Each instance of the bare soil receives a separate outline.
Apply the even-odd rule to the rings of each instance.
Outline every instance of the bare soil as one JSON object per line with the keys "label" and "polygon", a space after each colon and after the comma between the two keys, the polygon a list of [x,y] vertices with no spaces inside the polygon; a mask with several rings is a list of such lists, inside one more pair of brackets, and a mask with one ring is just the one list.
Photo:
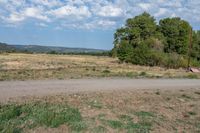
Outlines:
{"label": "bare soil", "polygon": [[0,82],[0,102],[5,102],[10,100],[13,98],[23,97],[36,96],[45,96],[59,94],[70,94],[84,92],[103,92],[116,90],[119,91],[137,90],[144,89],[165,89],[170,90],[179,89],[183,89],[200,88],[200,80],[184,79],[120,79],[103,78],[99,79],[82,79],[60,80],[54,80],[32,81],[4,81]]}
{"label": "bare soil", "polygon": [[[133,89],[117,89],[105,90],[97,92],[79,92],[71,94],[64,93],[60,94],[42,97],[34,96],[17,98],[17,102],[22,103],[37,103],[41,101],[48,104],[53,105],[55,104],[60,105],[66,103],[73,107],[78,108],[85,121],[88,126],[87,130],[82,132],[90,133],[99,132],[117,133],[118,132],[124,133],[129,132],[134,132],[138,133],[142,132],[163,133],[180,133],[184,132],[191,133],[200,133],[200,88],[194,88],[195,86],[191,86],[188,88],[184,87],[180,90],[180,81],[179,84],[174,86],[168,86],[169,88],[156,89],[152,86],[148,84],[149,88],[143,89],[137,89],[133,87]],[[55,133],[53,132],[59,133],[72,132],[67,125],[62,125],[57,128],[52,128],[43,126],[32,129],[25,130],[25,132],[36,133]],[[125,124],[125,127],[122,128],[113,126],[108,123],[109,121],[118,122]],[[140,128],[134,126],[134,125],[126,127],[129,122],[133,122],[137,124],[141,124]],[[189,81],[182,82],[185,86]],[[148,130],[144,128],[149,126],[152,127]],[[103,127],[103,131],[98,127]],[[120,84],[116,84],[120,86]]]}

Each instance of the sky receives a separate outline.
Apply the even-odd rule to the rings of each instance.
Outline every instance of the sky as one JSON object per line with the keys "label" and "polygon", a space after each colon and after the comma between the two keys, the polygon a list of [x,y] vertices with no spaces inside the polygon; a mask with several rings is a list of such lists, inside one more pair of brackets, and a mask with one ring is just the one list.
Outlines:
{"label": "sky", "polygon": [[36,45],[53,46],[76,47],[103,49],[111,49],[113,46],[113,35],[116,29],[123,26],[127,18],[131,18],[144,12],[144,11],[148,12],[156,18],[157,22],[161,19],[168,17],[180,17],[189,22],[193,27],[193,29],[198,30],[200,29],[200,0],[0,0],[0,42],[5,42],[11,44]]}

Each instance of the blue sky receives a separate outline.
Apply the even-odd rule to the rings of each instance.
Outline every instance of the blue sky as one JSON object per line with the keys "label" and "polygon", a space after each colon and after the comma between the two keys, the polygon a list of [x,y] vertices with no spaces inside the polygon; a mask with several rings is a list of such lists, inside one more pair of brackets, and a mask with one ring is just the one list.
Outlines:
{"label": "blue sky", "polygon": [[113,35],[116,29],[122,26],[126,19],[134,16],[146,11],[153,15],[158,20],[167,17],[174,17],[178,16],[190,22],[194,29],[200,29],[200,1],[198,0],[0,0],[0,42],[6,42],[12,44],[22,44],[29,45],[27,44],[42,45],[76,47],[104,49],[111,49],[113,46]]}

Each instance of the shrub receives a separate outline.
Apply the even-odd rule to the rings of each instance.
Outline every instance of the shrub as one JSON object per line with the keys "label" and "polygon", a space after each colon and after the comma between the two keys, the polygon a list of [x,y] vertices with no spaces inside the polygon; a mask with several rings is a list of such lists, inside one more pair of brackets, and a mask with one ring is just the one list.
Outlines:
{"label": "shrub", "polygon": [[174,53],[172,54],[166,54],[164,61],[165,60],[164,66],[168,68],[178,68],[183,67],[183,68],[187,67],[187,59],[186,59],[182,56]]}
{"label": "shrub", "polygon": [[191,65],[195,67],[200,67],[200,61],[197,61],[196,59],[192,59],[194,60],[191,60]]}
{"label": "shrub", "polygon": [[106,69],[107,70],[103,70],[103,73],[107,74],[112,72],[111,71]]}

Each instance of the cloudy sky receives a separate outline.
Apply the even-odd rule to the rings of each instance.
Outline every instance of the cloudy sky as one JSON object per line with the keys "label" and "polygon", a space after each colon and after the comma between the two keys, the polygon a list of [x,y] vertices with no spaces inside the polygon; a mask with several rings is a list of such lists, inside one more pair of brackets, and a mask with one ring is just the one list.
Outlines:
{"label": "cloudy sky", "polygon": [[146,11],[153,15],[158,20],[167,17],[173,17],[178,16],[190,22],[195,30],[200,29],[200,0],[0,0],[0,42],[6,42],[12,44],[25,44],[48,45],[55,46],[78,47],[92,48],[107,49],[111,49],[113,46],[113,34],[115,30],[123,25],[126,19],[134,16]]}

